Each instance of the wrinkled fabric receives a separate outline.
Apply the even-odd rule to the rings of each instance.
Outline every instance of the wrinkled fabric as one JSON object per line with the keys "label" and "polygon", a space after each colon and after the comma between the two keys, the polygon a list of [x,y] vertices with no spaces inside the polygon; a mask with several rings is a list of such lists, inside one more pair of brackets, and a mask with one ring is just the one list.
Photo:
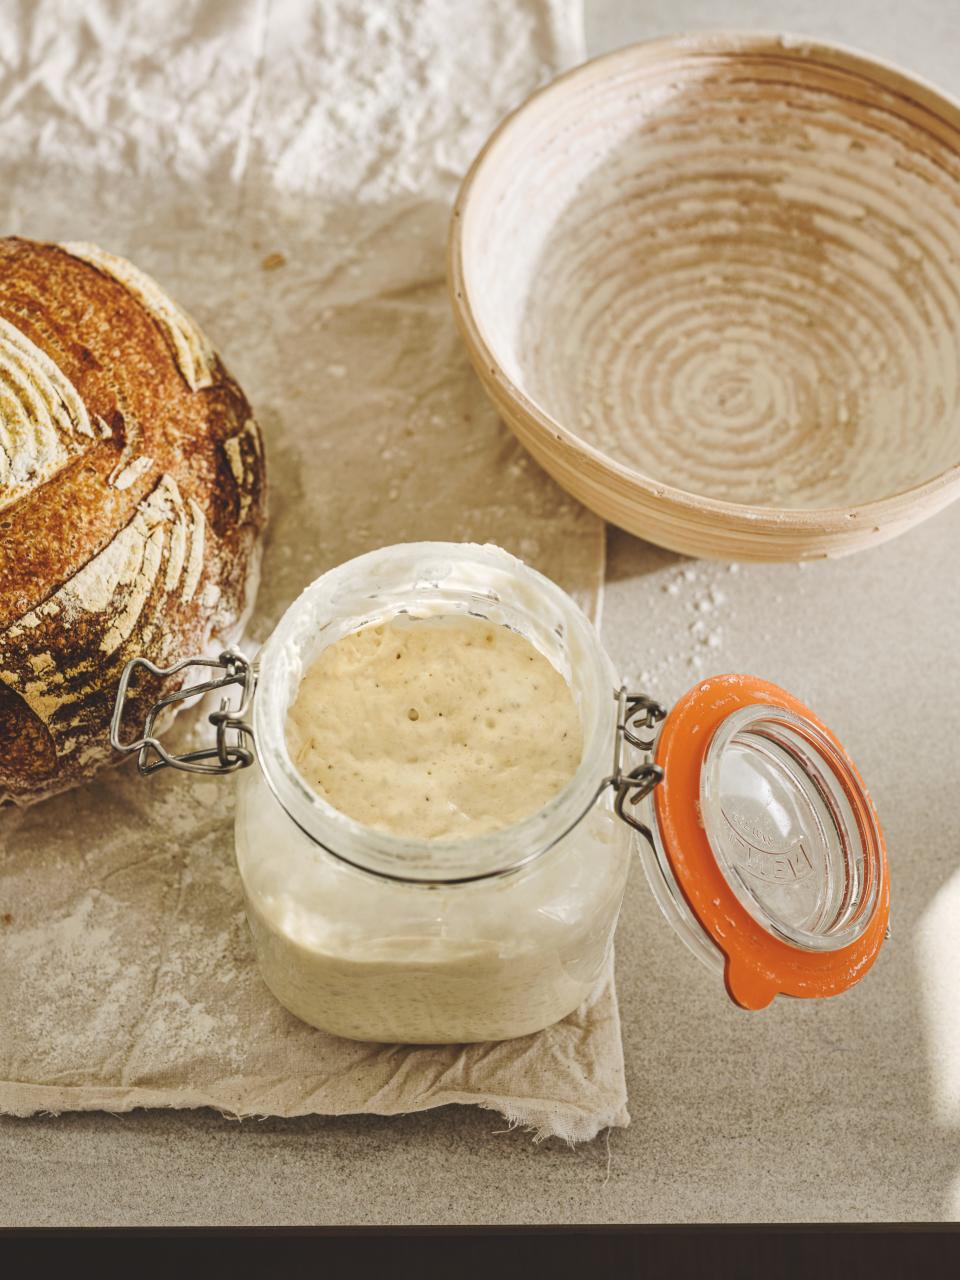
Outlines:
{"label": "wrinkled fabric", "polygon": [[[497,0],[479,7],[448,0],[399,0],[389,5],[298,0],[150,3],[33,4],[7,5],[0,31],[1,231],[45,239],[93,240],[151,272],[200,321],[253,402],[267,441],[271,518],[261,591],[245,647],[254,651],[301,589],[328,567],[379,545],[424,538],[499,542],[555,578],[597,614],[603,575],[603,526],[549,482],[496,419],[457,339],[443,284],[447,218],[455,184],[496,120],[559,70],[583,56],[576,0]],[[355,1044],[319,1033],[287,1014],[262,985],[249,944],[232,848],[233,785],[168,772],[146,781],[125,767],[81,790],[0,818],[0,1110],[9,1112],[211,1106],[237,1116],[406,1112],[452,1103],[477,1103],[544,1134],[582,1140],[627,1119],[619,1023],[611,969],[586,1007],[539,1035],[497,1045],[428,1048]],[[190,712],[175,730],[181,746],[197,744],[207,726]]]}

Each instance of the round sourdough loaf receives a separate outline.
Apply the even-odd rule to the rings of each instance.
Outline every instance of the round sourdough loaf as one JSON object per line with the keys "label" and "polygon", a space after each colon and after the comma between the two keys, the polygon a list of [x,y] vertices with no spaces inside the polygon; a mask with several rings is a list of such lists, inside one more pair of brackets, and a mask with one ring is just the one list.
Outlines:
{"label": "round sourdough loaf", "polygon": [[[59,245],[0,238],[0,803],[30,803],[88,778],[112,759],[107,736],[114,695],[124,662],[139,653],[162,665],[224,645],[237,637],[256,593],[265,492],[261,437],[247,401],[195,323],[149,278],[126,261],[85,242]],[[146,680],[131,701],[131,726],[141,723],[158,683]]]}

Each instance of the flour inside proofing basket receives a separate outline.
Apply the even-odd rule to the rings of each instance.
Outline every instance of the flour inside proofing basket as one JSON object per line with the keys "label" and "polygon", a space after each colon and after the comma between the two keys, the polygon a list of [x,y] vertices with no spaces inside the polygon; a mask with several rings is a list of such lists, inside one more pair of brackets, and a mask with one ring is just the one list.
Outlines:
{"label": "flour inside proofing basket", "polygon": [[[4,140],[3,230],[36,238],[94,241],[150,272],[198,319],[253,402],[266,437],[272,509],[262,588],[245,647],[254,649],[303,587],[330,566],[381,544],[431,538],[498,542],[552,576],[596,613],[602,580],[603,527],[543,476],[499,423],[471,372],[453,325],[443,283],[447,216],[457,180],[497,119],[583,52],[574,0],[500,0],[465,12],[454,0],[407,0],[389,5],[234,2],[207,7],[87,4],[81,17],[65,6],[29,6],[0,30],[0,132]],[[359,1045],[325,1036],[287,1015],[261,984],[248,941],[232,847],[232,784],[167,772],[145,781],[127,767],[30,810],[0,814],[0,1110],[22,1114],[44,1110],[210,1105],[235,1114],[395,1113],[455,1102],[478,1102],[546,1132],[579,1139],[627,1119],[618,1015],[610,974],[587,1007],[532,1040],[458,1050]],[[210,728],[188,711],[173,732],[177,746],[194,746]]]}

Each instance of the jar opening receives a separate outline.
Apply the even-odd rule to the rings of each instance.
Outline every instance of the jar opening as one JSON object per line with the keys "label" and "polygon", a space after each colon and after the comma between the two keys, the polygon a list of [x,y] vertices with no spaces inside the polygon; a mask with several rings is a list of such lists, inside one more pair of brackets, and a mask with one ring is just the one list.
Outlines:
{"label": "jar opening", "polygon": [[[561,588],[499,547],[446,543],[415,543],[383,548],[342,565],[319,578],[291,605],[261,653],[254,722],[259,758],[267,783],[288,815],[319,848],[356,868],[388,878],[425,884],[466,882],[514,872],[549,850],[590,809],[607,775],[616,728],[615,673],[588,618]],[[581,721],[584,748],[578,769],[567,785],[539,811],[518,822],[479,837],[428,841],[407,839],[360,824],[332,806],[310,786],[292,761],[286,737],[287,714],[307,668],[321,650],[360,628],[406,613],[418,616],[468,615],[518,631],[551,662],[570,685]]]}

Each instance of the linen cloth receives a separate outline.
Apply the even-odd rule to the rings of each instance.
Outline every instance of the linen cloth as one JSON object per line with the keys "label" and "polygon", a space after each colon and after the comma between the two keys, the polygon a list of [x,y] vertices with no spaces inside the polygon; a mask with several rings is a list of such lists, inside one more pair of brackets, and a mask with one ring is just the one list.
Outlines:
{"label": "linen cloth", "polygon": [[[556,579],[598,616],[603,580],[603,526],[541,473],[499,422],[470,369],[443,288],[447,221],[457,183],[495,122],[541,83],[584,56],[578,0],[391,0],[390,4],[340,0],[229,0],[188,3],[25,3],[0,23],[0,232],[42,239],[95,241],[148,270],[199,320],[250,397],[266,438],[271,514],[262,585],[245,648],[252,653],[299,591],[328,567],[378,545],[427,538],[499,542]],[[592,1000],[565,1021],[523,1041],[463,1047],[370,1046],[326,1036],[286,1014],[259,979],[246,929],[232,846],[233,783],[167,772],[145,781],[126,766],[84,788],[27,810],[0,814],[0,1111],[23,1115],[44,1111],[210,1106],[235,1116],[407,1112],[452,1103],[477,1103],[545,1135],[581,1140],[629,1119],[612,961]],[[176,730],[184,743],[202,737],[205,723],[189,711]]]}

